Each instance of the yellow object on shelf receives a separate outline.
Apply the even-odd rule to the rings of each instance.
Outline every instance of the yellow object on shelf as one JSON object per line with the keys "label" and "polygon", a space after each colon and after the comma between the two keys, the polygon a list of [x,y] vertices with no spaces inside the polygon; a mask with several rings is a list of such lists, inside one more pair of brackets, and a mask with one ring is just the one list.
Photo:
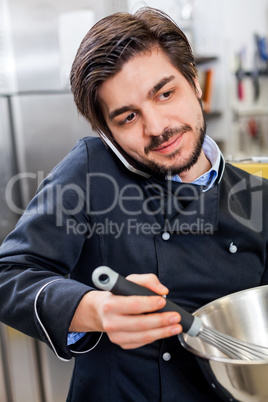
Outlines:
{"label": "yellow object on shelf", "polygon": [[249,173],[262,177],[267,178],[268,180],[268,163],[259,163],[239,162],[231,162],[233,165],[246,171]]}

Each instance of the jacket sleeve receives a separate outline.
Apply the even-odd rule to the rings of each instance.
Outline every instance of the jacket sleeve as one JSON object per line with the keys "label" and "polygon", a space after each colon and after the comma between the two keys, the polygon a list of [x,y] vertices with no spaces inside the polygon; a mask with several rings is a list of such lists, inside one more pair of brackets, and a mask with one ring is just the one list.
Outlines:
{"label": "jacket sleeve", "polygon": [[[86,211],[86,175],[88,171],[88,160],[86,147],[82,139],[70,153],[51,173],[40,186],[35,196],[13,230],[4,241],[0,249],[0,321],[28,335],[46,342],[60,358],[69,360],[73,354],[67,344],[68,329],[74,313],[83,295],[92,289],[88,285],[67,278],[71,271],[75,268],[85,241],[87,233],[75,235],[72,231],[68,232],[68,220],[90,226],[90,221]],[[83,348],[89,349],[99,337],[99,334],[89,334],[83,341]]]}

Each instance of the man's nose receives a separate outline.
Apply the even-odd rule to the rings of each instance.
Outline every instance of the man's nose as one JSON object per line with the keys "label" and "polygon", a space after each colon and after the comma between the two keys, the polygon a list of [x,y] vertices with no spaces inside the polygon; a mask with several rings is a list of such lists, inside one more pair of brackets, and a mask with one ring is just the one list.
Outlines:
{"label": "man's nose", "polygon": [[166,128],[167,129],[169,125],[168,120],[164,115],[162,111],[161,111],[157,107],[148,109],[146,114],[143,118],[144,131],[144,135],[149,136],[157,136],[162,135]]}

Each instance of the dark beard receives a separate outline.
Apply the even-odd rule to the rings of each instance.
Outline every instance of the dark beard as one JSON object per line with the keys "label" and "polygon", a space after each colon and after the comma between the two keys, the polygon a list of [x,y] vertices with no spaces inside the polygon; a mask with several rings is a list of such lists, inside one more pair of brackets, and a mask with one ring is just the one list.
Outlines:
{"label": "dark beard", "polygon": [[[200,156],[206,133],[206,125],[204,121],[203,127],[199,127],[199,135],[196,141],[195,148],[192,153],[189,157],[185,164],[180,164],[182,163],[172,165],[169,167],[154,162],[144,158],[140,158],[137,156],[137,161],[143,165],[148,169],[158,176],[162,177],[178,175],[191,169],[197,162]],[[153,137],[151,143],[145,149],[145,153],[149,153],[151,149],[153,149],[159,146],[163,143],[167,141],[180,132],[190,131],[190,129],[187,125],[180,129],[176,129],[168,130],[160,136],[156,137]],[[180,155],[180,151],[179,150],[169,156],[170,161]]]}

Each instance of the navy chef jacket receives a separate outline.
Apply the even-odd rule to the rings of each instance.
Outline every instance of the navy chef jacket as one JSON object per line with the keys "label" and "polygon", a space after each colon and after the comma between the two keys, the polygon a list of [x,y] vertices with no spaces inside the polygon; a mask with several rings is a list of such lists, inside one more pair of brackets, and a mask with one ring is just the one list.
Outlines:
{"label": "navy chef jacket", "polygon": [[[68,329],[77,305],[85,293],[92,289],[91,273],[98,265],[107,265],[125,276],[131,273],[155,273],[170,290],[168,297],[189,311],[193,311],[211,301],[227,294],[268,283],[267,256],[267,182],[227,164],[220,182],[207,192],[202,192],[202,187],[169,181],[154,177],[146,178],[129,172],[109,149],[97,138],[86,138],[79,141],[74,148],[59,165],[55,167],[44,181],[14,230],[6,239],[0,249],[0,320],[26,334],[46,342],[60,359],[68,360],[75,356],[75,366],[69,392],[68,401],[106,402],[110,401],[169,402],[214,401],[221,400],[206,380],[194,356],[182,347],[176,336],[133,350],[124,350],[109,341],[108,337],[99,333],[87,334],[74,345],[67,346]],[[230,252],[230,245],[236,245],[236,253]],[[216,386],[216,392],[221,393],[221,388]]]}

